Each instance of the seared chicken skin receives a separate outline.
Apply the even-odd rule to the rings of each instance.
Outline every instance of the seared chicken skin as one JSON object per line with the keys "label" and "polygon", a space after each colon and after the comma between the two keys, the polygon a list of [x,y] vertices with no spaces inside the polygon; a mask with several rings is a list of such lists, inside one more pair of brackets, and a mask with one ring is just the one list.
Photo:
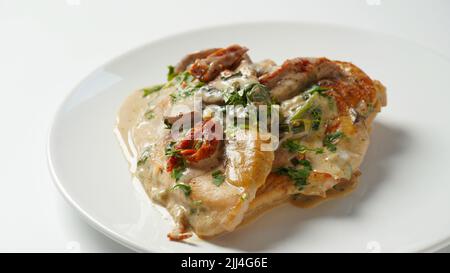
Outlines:
{"label": "seared chicken skin", "polygon": [[[143,89],[130,96],[120,111],[117,125],[120,139],[130,160],[131,168],[152,200],[167,208],[174,220],[176,226],[167,236],[172,240],[184,240],[195,234],[203,238],[208,238],[231,231],[271,208],[288,201],[307,207],[352,190],[356,185],[360,174],[359,167],[367,150],[372,121],[386,103],[385,87],[379,82],[371,79],[360,69],[351,63],[331,60],[324,58],[296,58],[288,60],[278,67],[271,59],[253,64],[247,54],[248,48],[236,45],[225,48],[212,48],[192,53],[183,58],[176,66],[170,69],[167,83]],[[262,106],[269,112],[266,120],[261,113],[252,116],[252,110]]]}

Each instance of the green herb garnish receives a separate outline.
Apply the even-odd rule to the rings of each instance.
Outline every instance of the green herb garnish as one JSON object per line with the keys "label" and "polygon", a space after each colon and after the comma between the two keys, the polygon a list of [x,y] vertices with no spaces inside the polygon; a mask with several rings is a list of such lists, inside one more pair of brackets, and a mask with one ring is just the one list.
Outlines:
{"label": "green herb garnish", "polygon": [[176,157],[177,159],[177,163],[176,167],[172,169],[171,174],[170,172],[171,177],[177,181],[182,177],[183,173],[186,169],[187,164],[185,158],[184,159],[180,153],[180,150],[176,149],[175,146],[176,142],[170,142],[165,149],[165,155],[170,158],[171,157]]}
{"label": "green herb garnish", "polygon": [[173,77],[174,82],[179,84],[183,82],[189,83],[195,80],[194,76],[192,76],[189,72],[185,71],[184,72],[177,74]]}
{"label": "green herb garnish", "polygon": [[157,84],[159,85],[150,86],[152,87],[142,89],[143,93],[143,97],[145,97],[149,96],[149,95],[159,91],[164,87],[164,84]]}
{"label": "green herb garnish", "polygon": [[264,85],[259,83],[253,83],[255,84],[250,84],[245,87],[244,88],[247,99],[249,101],[256,104],[261,104],[268,105],[268,106],[272,105],[272,98],[271,98],[269,89]]}
{"label": "green herb garnish", "polygon": [[137,162],[137,166],[139,167],[145,164],[146,162],[150,156],[150,152],[148,148],[147,149],[143,151],[138,161]]}
{"label": "green herb garnish", "polygon": [[175,72],[175,67],[171,65],[168,66],[167,81],[170,81],[176,77],[178,75]]}
{"label": "green herb garnish", "polygon": [[271,100],[269,89],[265,85],[258,83],[251,83],[241,88],[237,86],[230,92],[227,94],[225,94],[225,104],[230,105],[235,105],[235,106],[239,105],[246,106],[250,103],[259,104],[264,104],[270,106],[272,103],[272,98]]}
{"label": "green herb garnish", "polygon": [[198,89],[197,87],[186,87],[188,88],[181,89],[176,93],[170,95],[171,98],[173,102],[178,101],[178,100],[192,96]]}
{"label": "green herb garnish", "polygon": [[316,105],[318,97],[319,96],[318,93],[314,93],[309,97],[308,98],[303,105],[300,106],[296,111],[289,119],[290,123],[294,123],[296,121],[304,118],[307,113]]}
{"label": "green herb garnish", "polygon": [[337,150],[336,144],[339,140],[340,139],[345,136],[342,132],[337,131],[337,132],[326,135],[323,141],[323,144],[329,151],[334,152]]}
{"label": "green herb garnish", "polygon": [[248,102],[247,103],[247,99],[242,89],[238,90],[235,89],[230,92],[231,93],[225,94],[224,93],[225,103],[227,105],[233,105],[235,106],[239,105],[246,106]]}
{"label": "green herb garnish", "polygon": [[320,108],[316,108],[311,111],[311,115],[313,119],[312,120],[312,129],[316,131],[319,130],[322,119],[322,112]]}
{"label": "green herb garnish", "polygon": [[212,173],[213,181],[212,180],[213,184],[214,184],[219,187],[224,181],[225,180],[225,176],[223,174],[220,170],[217,170]]}
{"label": "green herb garnish", "polygon": [[299,190],[302,190],[305,185],[307,185],[307,179],[311,173],[312,169],[311,163],[307,160],[298,160],[298,166],[296,167],[284,167],[280,168],[275,172],[280,175],[284,175],[288,176]]}
{"label": "green herb garnish", "polygon": [[303,93],[303,98],[306,100],[312,96],[313,94],[318,93],[319,95],[326,96],[324,93],[324,92],[330,90],[327,88],[316,85],[313,85],[312,87],[307,90]]}
{"label": "green herb garnish", "polygon": [[289,139],[282,144],[282,147],[287,149],[289,152],[293,153],[295,152],[304,153],[308,151],[314,152],[317,154],[322,154],[323,152],[323,148],[309,148],[301,144],[300,143],[298,140],[293,140]]}
{"label": "green herb garnish", "polygon": [[181,167],[174,168],[171,173],[171,177],[177,181],[182,177],[183,173],[184,172],[186,168],[183,166],[179,166]]}
{"label": "green herb garnish", "polygon": [[188,72],[186,71],[176,75],[170,83],[169,82],[170,85],[177,84],[177,92],[170,94],[170,96],[173,102],[177,101],[177,100],[185,98],[191,96],[198,90],[203,86],[206,84],[202,82],[197,80],[195,80],[197,79]]}
{"label": "green herb garnish", "polygon": [[183,183],[176,183],[172,188],[173,190],[178,189],[182,190],[184,192],[185,196],[189,196],[191,192],[192,191],[191,186],[188,185]]}
{"label": "green herb garnish", "polygon": [[144,115],[144,117],[148,120],[150,120],[154,118],[155,116],[154,112],[151,110],[147,111]]}
{"label": "green herb garnish", "polygon": [[172,141],[166,146],[165,151],[165,155],[169,157],[174,156],[178,157],[180,156],[179,154],[180,150],[177,150],[175,147],[176,142]]}

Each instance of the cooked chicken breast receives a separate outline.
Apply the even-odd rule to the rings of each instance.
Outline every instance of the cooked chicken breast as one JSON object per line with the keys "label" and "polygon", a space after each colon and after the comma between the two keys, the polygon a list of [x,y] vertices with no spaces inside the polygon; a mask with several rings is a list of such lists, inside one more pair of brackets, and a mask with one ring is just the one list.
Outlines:
{"label": "cooked chicken breast", "polygon": [[386,103],[385,87],[379,82],[371,79],[360,69],[351,63],[331,60],[324,58],[296,58],[285,61],[280,67],[270,59],[254,64],[247,55],[248,48],[236,45],[225,48],[215,48],[203,50],[187,55],[176,66],[169,69],[168,79],[166,83],[142,89],[132,94],[123,105],[118,116],[117,131],[133,173],[142,183],[150,198],[166,208],[174,219],[175,227],[167,236],[172,240],[185,240],[194,233],[203,238],[208,238],[231,231],[273,207],[289,201],[301,207],[310,207],[323,201],[349,192],[356,187],[360,174],[359,167],[368,148],[371,125],[376,115]]}

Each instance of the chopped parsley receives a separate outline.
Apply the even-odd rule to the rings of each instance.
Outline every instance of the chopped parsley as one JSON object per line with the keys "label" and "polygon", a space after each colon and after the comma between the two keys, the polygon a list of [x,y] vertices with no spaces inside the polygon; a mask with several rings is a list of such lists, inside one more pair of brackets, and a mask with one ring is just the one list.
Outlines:
{"label": "chopped parsley", "polygon": [[309,97],[307,99],[303,105],[301,105],[289,119],[290,123],[294,123],[299,120],[304,119],[305,116],[311,111],[316,104],[317,106],[318,93],[314,93]]}
{"label": "chopped parsley", "polygon": [[334,152],[337,150],[336,144],[341,138],[345,136],[343,132],[337,131],[338,132],[331,133],[326,135],[323,141],[323,144],[329,151]]}
{"label": "chopped parsley", "polygon": [[175,75],[172,80],[176,83],[179,84],[184,82],[189,83],[190,83],[195,80],[195,77],[190,74],[189,72],[185,71],[181,73]]}
{"label": "chopped parsley", "polygon": [[139,167],[144,165],[150,156],[150,151],[147,147],[147,149],[143,151],[138,161],[137,162],[137,166]]}
{"label": "chopped parsley", "polygon": [[316,131],[319,130],[322,119],[322,113],[321,109],[317,107],[311,111],[311,115],[313,119],[312,120],[312,129]]}
{"label": "chopped parsley", "polygon": [[177,100],[185,98],[191,96],[198,90],[203,86],[206,84],[202,82],[197,80],[195,80],[197,79],[188,72],[186,71],[176,75],[170,83],[170,85],[177,84],[177,92],[174,93],[170,95],[171,98],[173,102],[177,101]]}
{"label": "chopped parsley", "polygon": [[289,177],[293,182],[296,187],[300,190],[302,190],[304,186],[308,185],[307,184],[307,180],[312,170],[312,168],[311,163],[307,160],[298,160],[298,166],[294,167],[282,167],[277,170],[276,173],[280,175],[285,175]]}
{"label": "chopped parsley", "polygon": [[231,92],[227,93],[224,94],[225,104],[228,105],[232,105],[236,106],[240,105],[245,106],[248,104],[247,98],[244,92],[244,89],[234,88]]}
{"label": "chopped parsley", "polygon": [[177,93],[171,94],[170,95],[171,98],[173,102],[192,96],[198,89],[199,88],[195,86],[193,87],[189,87],[182,89],[180,89]]}
{"label": "chopped parsley", "polygon": [[165,150],[165,155],[171,157],[169,156],[174,156],[178,157],[180,156],[179,152],[181,151],[179,149],[178,151],[175,147],[176,142],[172,141],[173,142],[170,142],[167,146]]}
{"label": "chopped parsley", "polygon": [[155,116],[154,112],[151,110],[147,111],[144,115],[144,117],[148,120],[150,120],[154,118]]}
{"label": "chopped parsley", "polygon": [[303,93],[303,98],[305,102],[302,106],[298,108],[294,114],[290,118],[290,122],[303,119],[308,113],[312,116],[313,120],[312,121],[312,130],[318,130],[320,126],[322,112],[320,108],[316,107],[319,96],[324,96],[329,97],[323,93],[329,89],[316,85],[313,85],[312,87]]}
{"label": "chopped parsley", "polygon": [[[172,80],[178,78],[179,74],[175,73],[175,67],[170,65],[168,67],[167,80],[168,82],[164,84],[159,84],[146,88],[143,89],[143,97],[145,97],[149,96],[149,95],[159,91],[164,88],[172,85],[173,84]],[[186,73],[190,75],[188,72],[183,72],[183,78],[179,78],[177,82],[180,83],[187,77]]]}
{"label": "chopped parsley", "polygon": [[176,167],[172,169],[170,176],[177,181],[182,177],[183,173],[186,169],[186,163],[187,165],[185,158],[182,157],[179,150],[175,148],[175,142],[170,142],[166,148],[165,150],[165,154],[168,158],[173,157],[177,158],[177,163]]}
{"label": "chopped parsley", "polygon": [[271,98],[269,89],[264,85],[259,83],[253,83],[255,84],[250,84],[245,87],[244,88],[247,99],[247,100],[256,104],[264,104],[270,106],[272,103],[272,98]]}
{"label": "chopped parsley", "polygon": [[253,83],[249,84],[240,89],[240,86],[236,86],[229,92],[224,95],[225,99],[225,104],[237,106],[238,105],[246,106],[251,103],[260,104],[265,104],[270,106],[272,103],[272,98],[271,100],[269,89],[265,85],[258,83]]}
{"label": "chopped parsley", "polygon": [[214,184],[219,187],[224,181],[225,180],[225,176],[223,174],[220,170],[217,170],[212,173],[213,181],[212,180],[213,184]]}
{"label": "chopped parsley", "polygon": [[167,81],[170,81],[176,77],[178,75],[175,72],[175,67],[171,65],[168,66]]}
{"label": "chopped parsley", "polygon": [[323,97],[327,98],[328,100],[328,105],[330,109],[335,109],[336,105],[335,106],[335,101],[333,97],[326,93],[325,92],[330,90],[329,88],[323,87],[317,85],[313,85],[312,87],[303,93],[303,99],[307,100],[309,98],[314,94],[316,93]]}
{"label": "chopped parsley", "polygon": [[158,85],[150,86],[152,87],[142,89],[143,93],[143,97],[145,97],[149,96],[149,95],[159,91],[164,87],[164,84],[156,84]]}
{"label": "chopped parsley", "polygon": [[298,127],[303,125],[304,128],[300,128],[299,132],[310,131],[318,131],[321,127],[324,113],[321,107],[322,103],[322,97],[326,98],[331,102],[335,101],[329,96],[322,93],[328,89],[318,86],[314,86],[303,94],[304,103],[299,106],[295,111],[288,119],[288,124],[290,128],[294,127]]}
{"label": "chopped parsley", "polygon": [[288,151],[292,153],[296,152],[303,153],[308,152],[306,151],[314,152],[317,154],[322,154],[323,152],[323,148],[310,148],[303,145],[297,140],[295,140],[289,139],[282,144],[282,147],[287,149]]}
{"label": "chopped parsley", "polygon": [[187,168],[183,165],[184,166],[177,167],[172,170],[171,174],[171,178],[175,179],[175,181],[180,181],[178,180],[182,177],[183,173],[186,169]]}
{"label": "chopped parsley", "polygon": [[312,87],[307,90],[303,93],[303,99],[308,100],[313,94],[318,93],[319,95],[326,96],[324,93],[324,92],[330,90],[327,88],[316,85],[313,85]]}
{"label": "chopped parsley", "polygon": [[191,192],[192,191],[191,186],[188,185],[183,183],[176,183],[172,188],[173,190],[178,189],[179,189],[184,192],[185,196],[189,196]]}

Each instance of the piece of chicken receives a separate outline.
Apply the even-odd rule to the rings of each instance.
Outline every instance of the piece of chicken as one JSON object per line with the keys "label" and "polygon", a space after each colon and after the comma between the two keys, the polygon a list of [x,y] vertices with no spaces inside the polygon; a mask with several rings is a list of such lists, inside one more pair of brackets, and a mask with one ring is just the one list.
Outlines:
{"label": "piece of chicken", "polygon": [[221,72],[228,69],[233,70],[238,66],[245,57],[245,53],[249,50],[247,48],[237,45],[233,45],[226,48],[223,48],[213,52],[206,57],[202,58],[196,59],[194,63],[190,66],[189,71],[193,76],[199,79],[203,82],[208,82],[215,79]]}
{"label": "piece of chicken", "polygon": [[187,55],[175,66],[175,68],[174,72],[178,74],[188,69],[188,67],[192,64],[198,59],[203,59],[207,57],[211,54],[215,52],[221,48],[209,48],[211,49],[206,49],[194,52]]}
{"label": "piece of chicken", "polygon": [[[275,206],[286,202],[290,200],[302,207],[309,207],[314,206],[328,199],[333,198],[352,191],[356,186],[360,175],[359,167],[366,152],[369,144],[369,135],[372,123],[381,108],[387,104],[385,87],[379,82],[371,79],[360,69],[348,62],[332,62],[338,67],[340,76],[331,80],[319,81],[315,82],[328,88],[327,94],[335,99],[338,112],[336,119],[331,122],[334,128],[328,127],[329,130],[346,132],[347,139],[339,144],[341,149],[346,152],[346,156],[350,157],[351,176],[346,178],[334,177],[328,173],[339,174],[328,167],[316,169],[310,174],[307,185],[301,189],[297,188],[287,176],[271,173],[268,177],[264,186],[259,189],[255,198],[246,214],[246,219],[252,219]],[[278,149],[275,154],[274,167],[288,165],[292,155],[284,149]],[[323,154],[307,153],[314,166],[323,166],[320,161],[325,162],[330,160],[330,154]],[[372,109],[368,112],[365,105],[371,105]],[[357,116],[353,118],[351,110],[355,110]],[[292,90],[286,90],[288,94]],[[306,140],[303,144],[309,144]]]}
{"label": "piece of chicken", "polygon": [[270,73],[263,74],[259,79],[261,83],[271,89],[271,93],[273,98],[280,102],[293,97],[300,92],[313,83],[325,78],[329,78],[333,79],[338,77],[341,75],[341,71],[335,63],[325,58],[294,58],[286,61],[277,69]]}
{"label": "piece of chicken", "polygon": [[[274,155],[274,151],[262,151],[261,146],[268,142],[268,138],[248,130],[237,129],[233,138],[223,141],[224,148],[215,144],[213,152],[202,152],[206,142],[205,138],[196,153],[187,153],[191,147],[185,143],[189,138],[182,139],[173,146],[183,154],[189,167],[178,181],[175,181],[170,171],[177,167],[177,162],[173,163],[171,158],[167,159],[167,148],[173,140],[170,135],[170,130],[159,131],[159,135],[153,135],[152,142],[157,143],[148,154],[144,164],[138,167],[137,175],[143,184],[146,191],[153,200],[165,206],[175,221],[175,229],[168,235],[171,240],[182,240],[190,237],[193,230],[199,237],[211,237],[222,233],[231,231],[240,224],[250,203],[254,199],[256,192],[264,183],[271,170]],[[171,103],[169,98],[163,98],[156,104],[154,112],[156,116],[152,121],[163,118],[164,109],[169,108]],[[131,133],[140,146],[145,146],[139,142],[144,140],[141,135],[147,135],[149,128],[146,123],[142,124]],[[219,185],[213,182],[215,178],[213,174],[218,171],[224,176],[224,181]],[[178,183],[189,187],[189,195],[175,187]],[[143,148],[139,153],[146,152]],[[152,122],[151,126],[156,126]]]}
{"label": "piece of chicken", "polygon": [[[360,69],[351,63],[330,60],[325,58],[297,58],[286,61],[280,66],[269,60],[253,64],[246,53],[248,49],[237,44],[224,48],[212,48],[189,54],[176,65],[175,72],[178,76],[163,86],[160,93],[144,98],[139,93],[127,103],[137,102],[135,108],[123,110],[124,116],[121,120],[131,128],[122,134],[123,142],[132,143],[135,147],[128,149],[127,154],[137,154],[135,173],[152,199],[167,208],[175,223],[175,229],[167,235],[172,240],[183,240],[192,236],[192,232],[203,238],[209,238],[233,230],[276,205],[295,199],[297,205],[306,207],[350,191],[355,188],[360,174],[359,167],[368,147],[371,125],[376,115],[386,103],[385,87],[379,82],[371,79]],[[213,109],[224,112],[229,105],[237,105],[243,108],[261,105],[279,104],[281,122],[288,131],[281,132],[280,145],[275,151],[264,149],[273,136],[269,133],[259,133],[236,125],[226,139],[220,138],[225,122],[234,122],[214,116]],[[174,133],[170,129],[187,120],[188,128],[183,127]],[[203,106],[197,105],[199,96]]]}
{"label": "piece of chicken", "polygon": [[257,135],[246,136],[247,139],[240,139],[244,134],[249,133],[243,130],[238,132],[236,138],[229,140],[225,147],[225,161],[224,171],[225,181],[220,186],[216,186],[213,182],[213,178],[210,172],[192,179],[189,184],[192,188],[191,199],[200,202],[202,211],[189,217],[190,224],[197,235],[201,237],[209,237],[234,230],[236,226],[240,224],[249,205],[255,197],[256,192],[264,183],[271,170],[272,163],[274,156],[273,151],[261,151],[261,145],[265,142]]}

